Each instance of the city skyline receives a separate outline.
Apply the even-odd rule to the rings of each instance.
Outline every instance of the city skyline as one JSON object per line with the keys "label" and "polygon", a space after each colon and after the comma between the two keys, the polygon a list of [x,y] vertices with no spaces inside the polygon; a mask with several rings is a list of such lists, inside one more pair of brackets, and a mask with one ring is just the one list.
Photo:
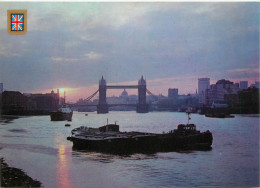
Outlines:
{"label": "city skyline", "polygon": [[[87,98],[95,92],[99,86],[95,85],[88,90],[88,96],[83,96],[82,98],[82,92],[78,91],[72,90],[69,88],[54,88],[50,91],[51,90],[43,90],[39,92],[21,92],[26,95],[31,94],[47,94],[52,92],[57,93],[58,93],[58,89],[59,91],[60,97],[64,98],[65,92],[66,94],[66,99],[68,103],[75,102],[79,100],[83,100]],[[197,87],[196,91],[191,92],[187,93],[178,93],[179,88],[169,88],[171,87],[166,88],[166,92],[164,92],[156,94],[152,93],[152,94],[160,96],[161,95],[165,97],[169,97],[169,90],[177,90],[178,95],[186,95],[193,94],[191,95],[198,94],[198,96],[200,92],[199,89],[199,80],[202,79],[209,79],[210,86],[209,87],[216,85],[218,81],[224,80],[232,82],[235,84],[238,84],[240,89],[245,89],[251,87],[255,87],[260,88],[259,87],[259,82],[252,82],[251,84],[247,84],[250,82],[246,81],[241,81],[246,83],[247,87],[244,86],[245,84],[242,83],[244,85],[240,87],[241,83],[241,82],[234,82],[231,80],[223,79],[210,81],[210,78],[199,78],[197,83]],[[111,92],[109,89],[107,92],[107,97],[118,97],[122,96],[125,90],[130,97],[130,95],[134,96],[138,96],[138,92],[137,90],[127,89],[118,89],[116,90],[111,90],[115,92]],[[107,83],[107,85],[137,85],[137,83],[133,82],[125,82],[120,84],[116,83]],[[74,96],[79,96],[72,99],[73,98],[67,96],[67,92],[71,93],[76,92],[77,94],[74,93],[73,97]],[[98,99],[98,95],[97,95],[90,100],[93,100]],[[2,84],[3,87],[3,83],[0,83],[0,87]],[[258,85],[255,86],[255,84],[258,84]],[[84,89],[85,91],[85,88],[81,88]],[[1,91],[1,87],[0,88]]]}
{"label": "city skyline", "polygon": [[[147,86],[152,93],[167,95],[168,88],[178,88],[180,94],[195,93],[198,86],[198,78],[209,77],[212,84],[221,79],[226,79],[234,82],[247,81],[249,85],[259,80],[259,43],[258,4],[254,3],[5,3],[1,2],[0,24],[0,42],[5,45],[0,46],[0,82],[3,82],[5,90],[17,90],[23,92],[49,92],[53,89],[66,88],[67,95],[69,101],[75,101],[80,98],[86,98],[98,88],[98,82],[103,74],[108,84],[137,84],[142,74],[147,79]],[[28,9],[28,30],[25,36],[14,36],[8,35],[6,27],[6,11],[10,9]],[[117,95],[123,91],[109,91],[108,95]],[[133,91],[127,91],[129,95]]]}

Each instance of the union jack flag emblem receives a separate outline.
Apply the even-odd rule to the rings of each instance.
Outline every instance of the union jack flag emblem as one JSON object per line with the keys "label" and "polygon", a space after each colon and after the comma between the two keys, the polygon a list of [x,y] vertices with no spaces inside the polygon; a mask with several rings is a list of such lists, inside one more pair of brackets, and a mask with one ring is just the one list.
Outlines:
{"label": "union jack flag emblem", "polygon": [[11,31],[23,31],[24,25],[24,15],[22,14],[11,14]]}

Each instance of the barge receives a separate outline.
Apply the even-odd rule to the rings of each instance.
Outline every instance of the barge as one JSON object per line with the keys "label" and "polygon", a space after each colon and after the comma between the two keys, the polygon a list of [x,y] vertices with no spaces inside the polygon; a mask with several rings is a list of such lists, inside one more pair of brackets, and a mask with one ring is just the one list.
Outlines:
{"label": "barge", "polygon": [[93,128],[82,126],[71,131],[72,135],[66,138],[73,142],[73,149],[80,150],[84,150],[93,151],[116,154],[148,153],[165,152],[175,151],[196,150],[210,150],[212,145],[213,137],[211,131],[201,132],[196,129],[196,125],[192,124],[182,124],[178,125],[177,129],[169,131],[170,132],[162,134],[139,132],[119,132],[119,125],[115,124],[108,124],[104,126],[97,128]]}

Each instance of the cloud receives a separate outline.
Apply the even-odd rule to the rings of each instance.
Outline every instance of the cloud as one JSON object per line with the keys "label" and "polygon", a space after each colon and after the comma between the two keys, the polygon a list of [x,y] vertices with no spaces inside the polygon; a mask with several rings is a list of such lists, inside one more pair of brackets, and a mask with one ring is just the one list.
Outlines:
{"label": "cloud", "polygon": [[94,51],[90,51],[89,53],[84,54],[84,57],[85,55],[88,59],[93,60],[97,60],[102,58],[104,56],[102,54],[93,52]]}
{"label": "cloud", "polygon": [[92,41],[96,40],[96,36],[88,34],[87,35],[81,36],[80,39],[86,41]]}
{"label": "cloud", "polygon": [[57,57],[51,57],[52,61],[57,62],[64,62],[62,63],[71,62],[76,62],[80,60],[76,58],[71,58]]}
{"label": "cloud", "polygon": [[6,46],[0,46],[0,56],[11,57],[16,57],[20,56],[20,54],[12,51],[11,49],[10,51],[10,48]]}
{"label": "cloud", "polygon": [[241,73],[245,72],[250,74],[253,73],[258,73],[259,75],[259,68],[238,68],[240,69],[235,69],[227,70],[228,73]]}

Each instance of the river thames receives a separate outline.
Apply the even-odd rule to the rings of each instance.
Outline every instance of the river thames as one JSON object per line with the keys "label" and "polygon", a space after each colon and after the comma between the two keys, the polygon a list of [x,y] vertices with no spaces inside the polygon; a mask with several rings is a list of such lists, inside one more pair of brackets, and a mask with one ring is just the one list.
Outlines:
{"label": "river thames", "polygon": [[161,153],[149,154],[136,154],[128,156],[120,156],[83,151],[72,151],[72,142],[66,140],[72,129],[80,126],[99,127],[105,125],[108,117],[109,123],[117,122],[120,126],[120,131],[138,131],[158,133],[167,132],[176,128],[179,123],[187,123],[187,117],[185,113],[171,112],[153,112],[145,114],[139,114],[135,112],[109,112],[109,114],[96,114],[95,112],[89,113],[86,117],[84,113],[74,112],[71,127],[65,127],[66,122],[51,122],[49,116],[37,116],[23,117],[9,121],[2,118],[0,122],[0,154],[11,167],[19,168],[26,172],[28,175],[41,181],[44,187],[60,187],[67,188],[90,187],[165,187],[179,186],[184,187],[188,186],[192,187],[197,186],[226,186],[259,187],[259,115],[235,115],[235,118],[228,118],[224,119],[216,118],[210,118],[196,114],[191,114],[191,123],[195,123],[198,130],[203,131],[210,130],[213,135],[212,151],[194,151]]}

